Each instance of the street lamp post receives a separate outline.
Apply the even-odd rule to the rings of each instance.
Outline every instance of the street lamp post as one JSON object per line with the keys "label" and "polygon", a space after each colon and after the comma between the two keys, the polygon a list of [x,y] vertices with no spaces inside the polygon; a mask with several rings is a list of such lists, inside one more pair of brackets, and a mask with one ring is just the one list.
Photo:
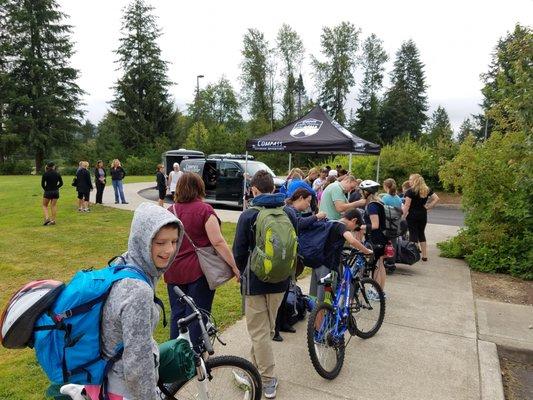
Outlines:
{"label": "street lamp post", "polygon": [[[204,75],[199,74],[201,75],[197,75],[197,85],[196,90],[197,88],[196,97],[196,112],[197,132],[197,147],[199,147],[200,143],[200,135],[199,116],[199,82],[200,78],[204,78]],[[197,150],[199,149],[194,149]]]}

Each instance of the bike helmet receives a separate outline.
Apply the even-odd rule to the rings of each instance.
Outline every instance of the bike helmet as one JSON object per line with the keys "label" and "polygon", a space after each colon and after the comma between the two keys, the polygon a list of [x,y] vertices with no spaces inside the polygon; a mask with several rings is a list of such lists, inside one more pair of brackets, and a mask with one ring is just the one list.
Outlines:
{"label": "bike helmet", "polygon": [[0,320],[1,336],[1,342],[4,347],[13,349],[27,347],[32,337],[34,324],[39,316],[51,306],[59,294],[65,286],[63,282],[52,280],[40,280],[30,282],[24,286],[13,295],[7,304],[3,312]]}
{"label": "bike helmet", "polygon": [[365,180],[360,183],[359,188],[364,191],[372,194],[377,193],[378,190],[380,185],[376,182],[371,180]]}

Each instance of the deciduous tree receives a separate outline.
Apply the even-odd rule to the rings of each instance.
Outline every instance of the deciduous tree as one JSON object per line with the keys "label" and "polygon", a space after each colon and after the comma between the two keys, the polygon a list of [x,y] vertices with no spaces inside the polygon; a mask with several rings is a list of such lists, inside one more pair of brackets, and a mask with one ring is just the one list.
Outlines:
{"label": "deciduous tree", "polygon": [[312,63],[315,70],[315,76],[319,92],[318,103],[342,125],[346,120],[344,106],[347,95],[352,87],[355,83],[354,75],[354,71],[356,64],[356,52],[358,48],[358,38],[360,30],[356,29],[354,25],[349,22],[343,22],[332,28],[324,27],[321,36],[321,41],[322,53],[325,57],[325,61],[321,61],[314,57]]}

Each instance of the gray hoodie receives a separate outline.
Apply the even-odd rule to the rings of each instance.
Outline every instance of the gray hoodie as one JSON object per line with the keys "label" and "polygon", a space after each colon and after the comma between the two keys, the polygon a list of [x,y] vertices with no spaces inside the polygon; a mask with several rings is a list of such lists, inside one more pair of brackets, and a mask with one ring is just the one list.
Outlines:
{"label": "gray hoodie", "polygon": [[[119,345],[123,343],[124,351],[121,359],[115,363],[108,376],[109,392],[122,396],[130,400],[156,400],[157,367],[159,363],[159,353],[157,344],[153,339],[153,332],[159,320],[159,308],[154,302],[154,292],[158,279],[166,270],[175,256],[170,257],[170,263],[163,269],[157,269],[152,260],[151,253],[151,244],[154,237],[162,227],[170,223],[176,223],[180,225],[177,249],[179,249],[183,235],[183,225],[172,213],[161,207],[151,203],[141,203],[135,211],[128,243],[128,251],[121,256],[126,264],[138,267],[152,280],[152,286],[141,280],[127,278],[115,283],[103,308],[102,331],[102,346],[105,355],[109,357],[115,354]],[[124,263],[119,257],[117,263]]]}

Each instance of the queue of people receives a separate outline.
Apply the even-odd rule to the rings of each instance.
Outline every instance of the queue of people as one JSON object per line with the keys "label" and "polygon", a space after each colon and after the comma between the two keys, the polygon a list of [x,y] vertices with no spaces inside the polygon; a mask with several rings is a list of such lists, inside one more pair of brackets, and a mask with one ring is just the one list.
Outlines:
{"label": "queue of people", "polygon": [[[265,253],[264,241],[257,232],[271,228],[265,226],[270,215],[286,227],[286,241],[280,246],[292,246],[291,237],[296,238],[312,224],[327,219],[333,221],[324,245],[324,254],[313,268],[310,291],[320,301],[324,301],[324,288],[316,282],[337,268],[340,262],[342,248],[346,242],[363,253],[373,254],[377,262],[373,278],[385,289],[384,249],[388,240],[385,236],[385,216],[382,205],[402,208],[404,217],[408,223],[410,240],[419,243],[423,261],[428,261],[425,232],[427,213],[440,200],[419,174],[412,174],[403,187],[403,199],[398,195],[396,181],[387,178],[383,183],[384,195],[378,195],[381,185],[375,181],[358,179],[340,167],[313,169],[306,176],[300,168],[290,171],[284,193],[276,193],[273,178],[267,171],[259,171],[251,178],[250,189],[253,196],[249,208],[240,215],[231,250],[221,232],[221,222],[213,208],[205,202],[205,184],[199,175],[190,172],[182,173],[176,163],[167,179],[160,163],[155,171],[160,206],[165,206],[163,201],[168,189],[173,193],[174,203],[167,209],[143,203],[135,212],[127,252],[122,256],[125,260],[139,266],[155,283],[162,275],[167,286],[171,309],[170,338],[179,336],[177,321],[193,312],[178,300],[173,289],[176,285],[203,310],[211,312],[215,291],[210,288],[196,252],[198,248],[211,246],[225,262],[241,285],[247,329],[252,343],[250,357],[260,374],[265,398],[275,398],[279,383],[271,340],[282,340],[276,325],[278,311],[288,292],[291,276],[275,281],[265,280],[261,272],[251,266],[256,261],[254,254]],[[104,309],[102,328],[103,349],[110,354],[117,343],[124,343],[124,356],[113,370],[110,389],[119,398],[154,398],[156,391],[157,371],[150,367],[159,354],[153,340],[153,330],[160,314],[152,301],[154,285],[132,284],[126,281],[111,290]],[[57,199],[63,182],[53,163],[48,163],[42,178],[44,225],[55,225]],[[76,173],[75,183],[79,201],[79,211],[89,211],[89,194],[93,188],[87,162],[82,161]],[[126,204],[122,184],[126,174],[119,161],[114,159],[110,172],[115,192],[115,202]],[[107,172],[99,160],[94,169],[97,203],[101,203]],[[198,324],[190,327],[191,342],[196,346],[201,342],[201,334]],[[286,248],[296,261],[296,246]],[[377,294],[367,293],[372,300],[379,301]],[[368,249],[365,242],[373,244]]]}

